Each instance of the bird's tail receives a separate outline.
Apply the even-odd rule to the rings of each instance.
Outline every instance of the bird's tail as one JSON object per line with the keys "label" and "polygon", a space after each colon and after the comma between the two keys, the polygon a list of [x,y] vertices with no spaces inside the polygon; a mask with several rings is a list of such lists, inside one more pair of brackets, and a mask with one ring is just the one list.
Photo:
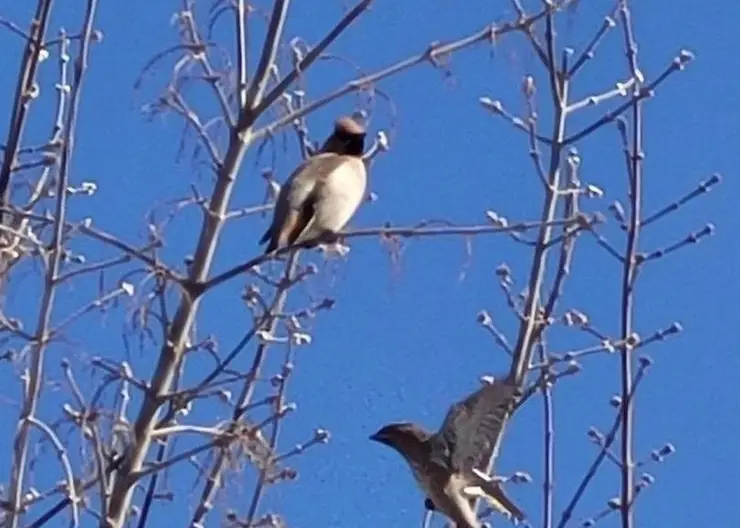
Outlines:
{"label": "bird's tail", "polygon": [[522,510],[506,495],[500,482],[486,474],[476,469],[473,469],[478,481],[476,484],[482,492],[480,495],[492,508],[513,520],[519,521],[523,521],[526,517]]}
{"label": "bird's tail", "polygon": [[278,237],[273,236],[273,229],[271,225],[265,232],[259,241],[259,244],[262,245],[269,241],[269,243],[264,253],[264,254],[268,254],[277,249],[278,243]]}

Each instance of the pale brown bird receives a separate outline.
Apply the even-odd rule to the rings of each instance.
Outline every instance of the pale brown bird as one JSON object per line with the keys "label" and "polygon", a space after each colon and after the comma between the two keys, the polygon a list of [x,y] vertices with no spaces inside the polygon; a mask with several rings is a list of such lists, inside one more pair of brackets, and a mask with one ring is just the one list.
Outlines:
{"label": "pale brown bird", "polygon": [[493,508],[515,521],[522,521],[526,516],[505,494],[500,481],[486,474],[488,462],[497,457],[502,436],[508,417],[519,394],[516,386],[507,379],[488,384],[451,407],[439,431],[435,433],[429,433],[419,426],[409,422],[394,423],[385,426],[369,438],[391,447],[402,455],[409,465],[415,478],[426,497],[425,504],[427,508],[443,513],[460,528],[480,528],[481,524],[473,508],[474,499],[481,498],[487,501]]}
{"label": "pale brown bird", "polygon": [[281,188],[277,198],[272,222],[260,241],[260,245],[269,241],[265,254],[294,244],[304,243],[310,247],[313,240],[319,241],[337,233],[345,227],[360,206],[365,195],[367,180],[366,168],[362,158],[366,133],[363,127],[350,117],[342,117],[336,121],[333,133],[326,141],[319,152],[299,165]]}

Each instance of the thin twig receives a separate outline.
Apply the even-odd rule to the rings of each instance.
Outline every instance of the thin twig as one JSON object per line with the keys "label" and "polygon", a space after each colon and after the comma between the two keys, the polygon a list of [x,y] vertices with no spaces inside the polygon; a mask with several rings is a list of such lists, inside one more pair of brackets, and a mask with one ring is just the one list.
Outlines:
{"label": "thin twig", "polygon": [[716,185],[720,183],[721,179],[720,175],[715,173],[711,175],[708,180],[700,182],[696,188],[679,199],[646,218],[641,221],[641,227],[644,228],[666,216],[670,213],[677,210],[684,205],[694,199],[707,193]]}
{"label": "thin twig", "polygon": [[[414,237],[412,238],[439,236],[469,236],[487,234],[507,233],[525,231],[543,226],[541,222],[520,222],[505,227],[486,225],[475,226],[425,227],[393,227],[360,229],[342,232],[336,235],[343,238],[349,238],[373,236],[388,237]],[[265,262],[290,253],[297,249],[301,249],[315,245],[317,241],[312,240],[279,249],[271,253],[258,256],[215,276],[198,287],[203,293]],[[571,225],[582,221],[582,219],[554,220],[550,221],[549,226]]]}
{"label": "thin twig", "polygon": [[35,335],[36,343],[31,354],[31,366],[28,373],[27,389],[19,418],[19,424],[14,444],[14,451],[11,477],[10,496],[13,506],[7,521],[9,528],[17,528],[19,524],[28,451],[29,429],[34,420],[43,385],[45,354],[51,326],[52,311],[56,294],[56,282],[61,264],[67,197],[67,189],[83,80],[86,71],[94,17],[96,12],[97,0],[88,0],[86,8],[82,41],[75,65],[74,78],[64,135],[66,140],[62,151],[59,170],[53,235],[50,254],[50,261],[45,278],[44,291]]}
{"label": "thin twig", "polygon": [[[621,418],[621,493],[620,508],[622,528],[633,528],[634,471],[633,450],[633,409],[631,403],[632,386],[633,382],[632,364],[633,360],[632,347],[629,339],[633,332],[634,302],[634,290],[637,273],[636,255],[638,251],[642,202],[642,162],[644,155],[642,148],[642,104],[637,100],[632,109],[632,133],[631,150],[625,149],[629,185],[630,209],[625,256],[623,267],[621,310],[621,334],[627,345],[621,350],[620,364],[622,405],[620,410]],[[634,89],[635,98],[641,89],[640,75],[637,63],[637,47],[633,34],[632,24],[626,0],[622,0],[620,10],[624,33],[626,53],[630,71],[637,82]]]}
{"label": "thin twig", "polygon": [[556,528],[566,528],[580,500],[603,462],[607,457],[607,452],[615,441],[620,430],[620,426],[622,422],[622,416],[621,407],[630,404],[645,375],[646,369],[642,367],[637,372],[634,382],[631,388],[632,392],[627,395],[627,399],[622,401],[619,412],[617,412],[610,430],[602,442],[600,451],[588,469],[570,501],[563,511],[559,522]]}
{"label": "thin twig", "polygon": [[246,0],[237,0],[235,12],[236,32],[236,50],[237,60],[236,91],[238,100],[239,108],[245,108],[247,103],[248,62],[248,47],[249,45],[247,33],[248,23],[248,13]]}
{"label": "thin twig", "polygon": [[[255,393],[257,380],[261,373],[269,344],[264,342],[258,346],[250,369],[235,407],[232,419],[236,423],[249,408]],[[221,450],[211,468],[210,473],[191,522],[191,526],[201,523],[210,510],[209,506],[214,500],[219,488],[222,476],[227,460],[227,455],[225,451]],[[263,327],[268,334],[273,334],[278,319],[273,315],[282,311],[287,299],[287,290],[284,285],[276,293],[275,300],[269,311]],[[290,279],[295,272],[296,259],[292,258],[286,267],[285,278]],[[252,501],[255,512],[259,497],[259,489],[256,489]],[[289,284],[284,280],[283,284]]]}
{"label": "thin twig", "polygon": [[[550,382],[545,381],[542,385],[541,391],[543,398],[544,454],[543,509],[543,528],[552,528],[553,516],[554,488],[554,433],[553,402]],[[540,360],[544,363],[546,360],[546,354],[542,342],[538,342]]]}
{"label": "thin twig", "polygon": [[[320,42],[309,51],[300,63],[267,94],[262,99],[261,92],[259,98],[250,104],[249,94],[247,95],[248,107],[243,110],[236,132],[241,133],[245,128],[252,125],[255,119],[271,106],[290,86],[299,76],[304,73],[337,38],[368,8],[373,0],[360,0],[357,5],[350,10]],[[252,136],[253,140],[259,141],[268,131],[266,129],[264,134],[257,133]],[[270,124],[269,133],[273,132],[278,126]],[[301,116],[296,115],[282,124],[286,124]],[[255,94],[259,89],[255,86]],[[307,111],[300,115],[306,115]],[[255,74],[256,79],[259,74]]]}
{"label": "thin twig", "polygon": [[[426,51],[399,61],[377,72],[355,79],[320,99],[306,104],[292,113],[284,116],[263,128],[256,131],[251,138],[258,140],[273,133],[281,127],[291,123],[296,119],[305,116],[339,98],[350,93],[372,86],[379,81],[426,62],[434,62],[440,57],[444,57],[482,42],[489,42],[498,38],[507,33],[518,31],[522,28],[533,25],[558,6],[548,6],[538,13],[524,20],[511,22],[498,26],[492,24],[470,35],[446,44],[431,44]],[[298,76],[296,69],[282,81],[279,87],[287,88]],[[315,47],[299,65],[298,69],[303,69],[311,56]],[[357,5],[365,8],[370,2],[366,0]],[[271,98],[267,95],[262,105]]]}
{"label": "thin twig", "polygon": [[634,91],[633,95],[630,99],[613,110],[608,112],[598,120],[583,129],[564,139],[563,144],[569,145],[577,142],[603,126],[615,120],[623,113],[637,105],[639,102],[654,95],[654,90],[673,73],[683,70],[686,65],[694,58],[690,52],[683,50],[671,63],[653,82],[648,85],[644,85],[640,83],[635,84],[641,88]]}
{"label": "thin twig", "polygon": [[[275,63],[279,44],[280,44],[285,23],[290,5],[290,0],[276,0],[273,5],[272,14],[269,24],[261,56],[254,75],[248,86],[246,96],[245,106],[240,110],[244,113],[250,112],[254,109],[261,103],[271,72],[272,67]],[[265,108],[270,107],[269,103]]]}
{"label": "thin twig", "polygon": [[[23,134],[30,104],[34,98],[31,97],[42,50],[42,44],[45,38],[48,27],[53,0],[42,0],[37,3],[37,9],[32,22],[29,38],[27,39],[14,96],[14,104],[5,145],[3,161],[0,167],[0,206],[7,206],[9,202],[10,181],[11,175]],[[0,223],[6,224],[4,213],[0,215]]]}
{"label": "thin twig", "polygon": [[570,69],[568,71],[568,76],[572,78],[586,63],[589,60],[593,58],[595,51],[598,45],[603,39],[609,29],[615,27],[616,23],[614,19],[618,13],[619,7],[619,1],[617,1],[610,15],[606,16],[600,28],[586,47],[574,62]]}

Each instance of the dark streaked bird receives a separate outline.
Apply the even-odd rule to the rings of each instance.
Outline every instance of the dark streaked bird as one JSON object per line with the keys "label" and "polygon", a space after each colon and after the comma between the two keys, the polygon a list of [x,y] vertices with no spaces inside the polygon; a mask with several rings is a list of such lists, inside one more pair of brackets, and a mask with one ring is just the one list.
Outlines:
{"label": "dark streaked bird", "polygon": [[419,426],[408,422],[393,423],[385,426],[369,438],[391,447],[401,454],[407,462],[426,497],[425,504],[428,508],[441,512],[457,524],[457,528],[480,528],[481,524],[473,508],[475,498],[483,498],[495,509],[515,521],[522,521],[526,516],[505,494],[500,482],[486,474],[488,462],[496,458],[505,426],[519,392],[517,387],[508,379],[486,384],[463,400],[451,406],[439,431],[435,433],[429,433]]}
{"label": "dark streaked bird", "polygon": [[299,165],[281,188],[277,198],[272,222],[260,241],[260,245],[269,241],[265,254],[294,244],[307,243],[335,234],[344,228],[358,209],[365,195],[367,177],[365,165],[362,159],[365,136],[365,129],[351,117],[342,117],[336,121],[333,133],[326,141],[319,152]]}

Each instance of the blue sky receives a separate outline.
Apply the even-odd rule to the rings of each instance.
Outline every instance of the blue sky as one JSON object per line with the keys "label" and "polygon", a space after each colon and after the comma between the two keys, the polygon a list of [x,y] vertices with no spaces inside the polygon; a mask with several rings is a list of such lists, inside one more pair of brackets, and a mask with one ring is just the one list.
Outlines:
{"label": "blue sky", "polygon": [[[724,176],[721,186],[643,231],[641,251],[669,246],[712,221],[716,235],[646,266],[637,286],[636,331],[645,337],[679,320],[685,332],[644,351],[656,361],[636,399],[635,456],[640,461],[667,441],[675,445],[678,453],[649,470],[658,479],[635,506],[638,526],[712,526],[740,516],[739,502],[724,499],[740,477],[737,442],[739,402],[734,386],[740,362],[730,333],[736,324],[740,249],[734,232],[740,188],[735,175],[736,116],[740,115],[735,78],[737,2],[679,2],[663,5],[636,2],[633,10],[641,69],[649,80],[659,75],[682,48],[693,51],[697,60],[665,82],[645,105],[645,212],[652,212],[680,198],[716,171]],[[331,430],[332,440],[294,460],[300,479],[271,489],[263,507],[281,513],[294,528],[421,525],[421,497],[401,458],[366,438],[384,422],[409,419],[436,429],[451,403],[478,387],[478,376],[507,370],[507,358],[476,322],[476,313],[485,308],[513,342],[517,325],[500,293],[493,270],[505,261],[510,267],[519,290],[525,283],[532,252],[503,235],[475,238],[468,257],[464,240],[454,237],[408,241],[398,264],[374,238],[354,239],[348,261],[323,264],[316,253],[308,257],[320,264],[321,275],[299,289],[290,306],[299,306],[309,296],[335,298],[336,308],[312,321],[313,344],[298,350],[288,393],[299,409],[285,423],[281,445],[287,449],[320,426]],[[524,109],[519,87],[523,75],[536,75],[543,131],[549,129],[549,102],[540,64],[519,35],[490,46],[482,45],[451,57],[449,78],[425,64],[379,84],[394,104],[378,99],[371,111],[370,130],[391,130],[392,148],[372,166],[371,187],[379,199],[359,212],[353,226],[406,225],[440,217],[459,224],[482,224],[487,208],[514,220],[537,220],[542,195],[528,155],[527,137],[477,105],[480,96],[498,99],[514,113]],[[180,2],[128,0],[124,10],[121,3],[102,1],[95,26],[104,32],[104,41],[94,47],[84,88],[71,183],[93,180],[100,186],[96,196],[71,200],[70,221],[92,216],[96,225],[133,243],[145,237],[145,214],[153,205],[189,195],[193,182],[205,194],[212,183],[207,169],[191,161],[192,141],[178,158],[183,123],[173,114],[147,118],[141,108],[155,98],[169,74],[169,66],[160,67],[133,88],[143,66],[157,52],[176,43],[177,34],[170,21]],[[468,1],[464,10],[450,0],[403,3],[379,0],[328,51],[346,60],[320,61],[301,82],[312,100],[354,77],[354,65],[369,73],[425,49],[432,41],[448,41],[473,33],[487,23],[512,19],[508,2]],[[585,435],[591,425],[606,431],[614,416],[608,400],[619,388],[618,356],[600,355],[585,361],[583,372],[555,389],[556,520],[597,452]],[[618,335],[621,267],[588,237],[579,239],[561,307],[583,310],[602,332]],[[499,472],[528,471],[536,482],[510,488],[536,526],[541,524],[542,402],[536,398],[514,417],[499,458]],[[61,381],[60,359],[68,356],[86,390],[96,380],[86,366],[91,356],[126,358],[120,323],[131,307],[123,305],[100,318],[96,314],[70,328],[66,340],[50,348],[48,378]],[[608,126],[576,145],[582,159],[581,179],[603,188],[606,197],[583,204],[589,211],[605,210],[614,199],[626,204],[626,177],[616,127]],[[239,299],[244,277],[217,289],[202,305],[198,335],[215,334],[222,352],[229,350],[249,328],[250,318]],[[612,31],[572,87],[573,100],[606,90],[628,76],[620,27]],[[316,43],[351,4],[336,1],[294,2],[285,35]],[[228,225],[214,267],[220,271],[254,256],[268,219],[254,217]],[[151,524],[186,523],[200,491],[190,467],[173,471],[169,481],[178,499],[155,506]],[[561,44],[583,49],[613,2],[580,2],[577,11],[559,17]],[[34,106],[25,144],[42,144],[50,132],[57,69],[54,55],[41,71],[42,98]],[[1,365],[0,452],[10,452],[19,395],[16,365]],[[190,207],[170,225],[164,257],[177,266],[194,247],[201,215]],[[21,46],[20,38],[3,29],[0,123],[7,123]],[[576,511],[576,521],[597,514],[618,491],[618,469],[607,463]],[[252,152],[244,163],[232,207],[260,204],[265,194],[259,172],[270,160]],[[17,281],[8,297],[8,311],[33,328],[38,284],[30,273]],[[95,295],[98,280],[90,278],[65,288],[54,313],[57,321]],[[354,111],[362,100],[351,96],[330,104],[308,119],[315,140],[323,137],[336,115]],[[230,491],[216,504],[245,511],[253,475],[236,471],[229,475]],[[293,134],[287,133],[275,141],[276,175],[283,179],[300,158]],[[584,335],[557,327],[548,339],[551,350],[562,352],[594,344]],[[56,4],[51,27],[77,31],[82,2]],[[0,16],[25,28],[32,12],[30,3],[2,2]],[[137,376],[148,378],[158,348],[149,346],[128,355]],[[69,391],[45,391],[40,410],[43,419],[54,421]],[[198,409],[192,421],[228,419],[229,408],[215,404]],[[567,130],[575,132],[611,107],[604,104],[574,117]],[[71,246],[94,262],[112,253],[80,239]],[[198,110],[213,111],[209,91],[196,89],[189,94]],[[32,483],[42,488],[57,479],[56,465],[50,476],[36,468]],[[624,245],[613,221],[602,230],[617,247]],[[230,24],[220,22],[214,34],[227,46]],[[0,473],[6,481],[11,458],[0,457]],[[616,527],[616,515],[599,524]],[[199,373],[190,371],[185,380],[196,381]]]}

